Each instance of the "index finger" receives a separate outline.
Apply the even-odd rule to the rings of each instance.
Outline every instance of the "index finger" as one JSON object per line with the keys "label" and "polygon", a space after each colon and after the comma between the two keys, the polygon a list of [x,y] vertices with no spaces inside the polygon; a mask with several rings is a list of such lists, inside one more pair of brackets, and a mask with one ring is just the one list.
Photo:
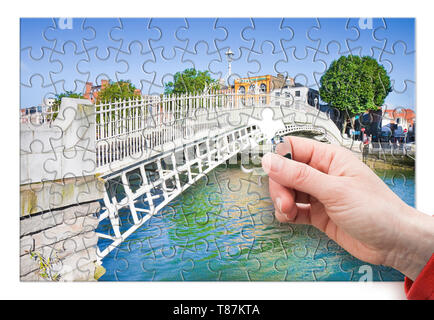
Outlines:
{"label": "index finger", "polygon": [[276,148],[276,152],[281,155],[292,152],[292,159],[296,161],[304,163],[324,173],[328,173],[331,164],[336,154],[340,152],[339,148],[336,146],[316,141],[312,139],[290,136],[286,136],[283,143],[279,144]]}

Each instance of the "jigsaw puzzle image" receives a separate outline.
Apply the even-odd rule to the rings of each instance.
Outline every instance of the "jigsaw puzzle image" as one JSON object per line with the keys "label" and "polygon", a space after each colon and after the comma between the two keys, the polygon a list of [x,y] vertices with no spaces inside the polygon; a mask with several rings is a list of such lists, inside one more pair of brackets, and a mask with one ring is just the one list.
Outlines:
{"label": "jigsaw puzzle image", "polygon": [[[363,262],[352,255],[321,231],[309,224],[283,223],[276,219],[276,206],[270,195],[270,179],[260,165],[264,155],[278,150],[279,144],[289,137],[297,136],[346,149],[372,170],[406,205],[415,206],[415,20],[410,18],[139,18],[22,18],[20,24],[20,281],[401,281],[405,276],[393,268]],[[286,157],[297,159],[297,152]]]}

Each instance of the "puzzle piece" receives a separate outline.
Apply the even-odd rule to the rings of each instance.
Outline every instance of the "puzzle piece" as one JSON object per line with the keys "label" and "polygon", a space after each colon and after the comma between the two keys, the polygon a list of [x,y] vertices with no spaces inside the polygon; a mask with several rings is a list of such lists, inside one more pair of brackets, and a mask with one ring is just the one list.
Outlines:
{"label": "puzzle piece", "polygon": [[[381,57],[382,62],[386,61],[392,66],[389,72],[388,72],[391,79],[393,91],[397,93],[404,93],[407,89],[407,83],[414,83],[415,76],[414,69],[415,71],[414,65],[415,61],[414,56],[414,51],[409,51],[405,43],[401,41],[396,41],[392,46],[392,51],[390,52],[384,51]],[[393,63],[388,60],[392,55],[398,55],[399,53],[403,58],[399,59],[400,63]]]}
{"label": "puzzle piece", "polygon": [[117,60],[117,56],[118,50],[110,47],[103,51],[104,53],[104,59],[98,57],[98,47],[94,47],[88,50],[88,58],[81,60],[77,63],[77,68],[78,72],[83,73],[88,73],[89,75],[88,80],[94,83],[101,84],[101,80],[104,79],[114,81],[119,73],[124,73],[128,71],[128,66],[125,61],[121,61]]}
{"label": "puzzle piece", "polygon": [[394,18],[382,18],[382,25],[374,31],[374,35],[375,39],[383,42],[383,51],[387,51],[389,52],[393,51],[393,45],[398,41],[403,41],[406,45],[408,47],[408,51],[411,52],[415,51],[415,19],[410,19],[402,20]]}
{"label": "puzzle piece", "polygon": [[196,53],[196,47],[199,43],[204,42],[206,43],[210,54],[218,52],[217,41],[223,41],[225,37],[225,32],[220,28],[216,28],[216,24],[217,20],[200,18],[194,18],[192,19],[185,19],[186,27],[180,27],[176,33],[178,39],[185,42],[184,50],[191,53]]}
{"label": "puzzle piece", "polygon": [[251,41],[245,39],[242,34],[246,28],[251,27],[251,19],[245,18],[217,18],[215,24],[216,29],[222,29],[226,34],[223,40],[216,39],[216,45],[219,49],[222,56],[225,52],[232,47],[232,49],[234,52],[234,59],[237,60],[241,58],[242,54],[242,49],[247,49],[249,52],[252,44]]}
{"label": "puzzle piece", "polygon": [[145,72],[144,67],[145,62],[149,60],[153,59],[152,53],[149,51],[145,51],[145,47],[140,42],[136,41],[131,41],[128,46],[126,51],[119,51],[117,57],[117,61],[122,62],[127,65],[127,70],[124,72],[120,72],[116,71],[116,80],[119,81],[125,79],[131,80],[132,83],[136,84],[137,88],[140,89],[143,94],[150,94],[151,86],[154,80],[154,76],[150,73]]}
{"label": "puzzle piece", "polygon": [[51,61],[61,63],[61,70],[58,72],[50,72],[50,77],[54,83],[62,82],[62,92],[72,91],[73,92],[84,92],[84,84],[88,81],[89,77],[89,72],[82,72],[78,71],[77,66],[80,61],[86,59],[87,55],[84,53],[78,53],[78,49],[75,43],[67,41],[63,46],[60,52],[53,52],[50,59]]}
{"label": "puzzle piece", "polygon": [[183,41],[178,38],[177,35],[178,30],[182,28],[188,28],[188,26],[185,19],[178,18],[174,19],[166,19],[162,18],[158,19],[153,18],[149,23],[148,28],[150,29],[154,29],[159,32],[159,37],[156,39],[150,39],[150,44],[152,51],[156,52],[158,48],[163,59],[169,60],[174,58],[177,54],[176,50],[181,49],[183,52]]}
{"label": "puzzle piece", "polygon": [[110,37],[115,41],[120,42],[118,47],[120,52],[127,54],[131,52],[130,48],[132,44],[136,42],[140,43],[141,47],[141,52],[146,53],[152,51],[150,44],[151,40],[158,40],[160,33],[155,29],[150,29],[149,26],[151,22],[151,19],[145,18],[129,18],[127,19],[119,19],[119,23],[120,25],[113,28],[110,33]]}
{"label": "puzzle piece", "polygon": [[225,51],[220,51],[220,58],[212,60],[210,63],[210,69],[211,73],[221,76],[221,77],[228,76],[228,78],[225,84],[232,84],[234,80],[238,78],[245,77],[250,74],[259,72],[261,67],[259,63],[253,59],[250,59],[251,50],[244,47],[239,47],[239,53],[238,58],[234,54],[233,60],[233,64],[239,64],[242,65],[232,70],[231,74],[228,74],[227,67],[227,61],[224,59]]}
{"label": "puzzle piece", "polygon": [[[92,34],[90,38],[84,38],[84,45],[87,52],[95,51],[89,55],[93,56],[94,55],[96,59],[91,61],[101,60],[105,61],[112,55],[113,49],[116,51],[119,49],[119,45],[116,45],[116,41],[112,39],[111,34],[112,29],[119,28],[121,27],[121,23],[120,19],[116,18],[86,18],[83,22],[82,28],[85,30],[89,30]],[[106,68],[110,66],[110,64],[106,64]]]}
{"label": "puzzle piece", "polygon": [[[347,48],[347,41],[356,40],[359,35],[356,30],[347,28],[347,19],[324,19],[318,18],[316,22],[318,24],[311,28],[308,32],[307,37],[312,41],[316,42],[315,49],[322,52],[326,52],[327,47],[329,43],[333,41],[337,41],[340,45],[341,48]],[[335,40],[337,37],[340,41]]]}
{"label": "puzzle piece", "polygon": [[31,85],[31,78],[38,74],[43,80],[43,86],[48,86],[53,83],[51,79],[51,73],[57,73],[61,72],[62,68],[62,63],[59,61],[52,61],[52,55],[53,51],[48,48],[43,48],[41,57],[36,59],[32,57],[31,52],[31,48],[29,47],[21,50],[20,67],[21,72],[20,74],[21,80],[21,84],[27,86]]}
{"label": "puzzle piece", "polygon": [[[82,53],[86,52],[85,42],[91,40],[95,35],[90,28],[85,26],[86,19],[80,18],[62,18],[58,19],[46,19],[51,20],[51,24],[45,28],[44,27],[43,34],[44,38],[51,43],[50,47],[55,51],[61,52],[64,46],[67,42],[71,42],[75,43],[78,53]],[[38,30],[38,27],[33,29]]]}
{"label": "puzzle piece", "polygon": [[358,35],[356,39],[348,39],[347,43],[345,48],[353,54],[356,52],[360,52],[359,56],[369,56],[374,57],[375,55],[374,51],[379,49],[382,53],[385,44],[382,40],[375,37],[376,32],[383,27],[384,27],[384,23],[383,19],[365,18],[352,18],[347,21],[346,28],[350,30],[354,30]]}
{"label": "puzzle piece", "polygon": [[314,87],[318,88],[318,75],[326,70],[326,64],[322,61],[315,58],[317,51],[308,47],[305,49],[306,55],[301,60],[295,55],[296,47],[290,47],[284,50],[285,55],[284,59],[282,59],[276,62],[276,70],[281,73],[285,74],[294,78],[294,81],[308,87]]}
{"label": "puzzle piece", "polygon": [[273,51],[278,53],[282,51],[285,46],[287,42],[291,41],[294,35],[291,31],[293,31],[290,28],[284,25],[284,19],[268,19],[264,18],[262,19],[251,19],[251,26],[247,27],[243,30],[242,35],[243,39],[252,43],[251,48],[252,52],[263,53],[262,45],[266,42],[270,42],[269,32],[271,31],[277,35],[276,38],[280,40],[272,41]]}
{"label": "puzzle piece", "polygon": [[182,56],[183,51],[179,48],[173,48],[174,53],[171,58],[166,58],[164,54],[164,47],[156,47],[153,52],[153,57],[151,60],[145,61],[144,66],[144,71],[153,75],[153,78],[151,92],[154,93],[153,89],[154,90],[161,91],[164,87],[167,82],[173,81],[173,77],[175,73],[173,70],[177,70],[178,67],[183,70],[194,67],[194,64],[190,61],[183,61]]}

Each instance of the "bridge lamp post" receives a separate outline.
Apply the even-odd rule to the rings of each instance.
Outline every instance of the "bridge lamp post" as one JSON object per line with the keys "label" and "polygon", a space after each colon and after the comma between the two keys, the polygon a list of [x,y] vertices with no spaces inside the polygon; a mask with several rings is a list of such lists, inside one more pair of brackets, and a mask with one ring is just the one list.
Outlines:
{"label": "bridge lamp post", "polygon": [[[233,60],[234,53],[232,52],[230,48],[229,48],[225,54],[227,56],[228,64],[228,73],[226,78],[227,82],[232,73],[231,68],[231,63]],[[228,84],[229,86],[229,83]]]}

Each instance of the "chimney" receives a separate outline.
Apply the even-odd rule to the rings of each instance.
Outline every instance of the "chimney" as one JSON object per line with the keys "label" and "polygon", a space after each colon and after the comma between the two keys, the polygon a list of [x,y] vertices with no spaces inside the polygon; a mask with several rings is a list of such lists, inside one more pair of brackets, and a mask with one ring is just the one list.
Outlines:
{"label": "chimney", "polygon": [[85,89],[84,98],[88,99],[90,98],[91,90],[92,86],[93,86],[92,82],[86,82]]}
{"label": "chimney", "polygon": [[101,80],[101,89],[104,89],[109,83],[110,82],[106,79],[102,79],[104,80]]}

